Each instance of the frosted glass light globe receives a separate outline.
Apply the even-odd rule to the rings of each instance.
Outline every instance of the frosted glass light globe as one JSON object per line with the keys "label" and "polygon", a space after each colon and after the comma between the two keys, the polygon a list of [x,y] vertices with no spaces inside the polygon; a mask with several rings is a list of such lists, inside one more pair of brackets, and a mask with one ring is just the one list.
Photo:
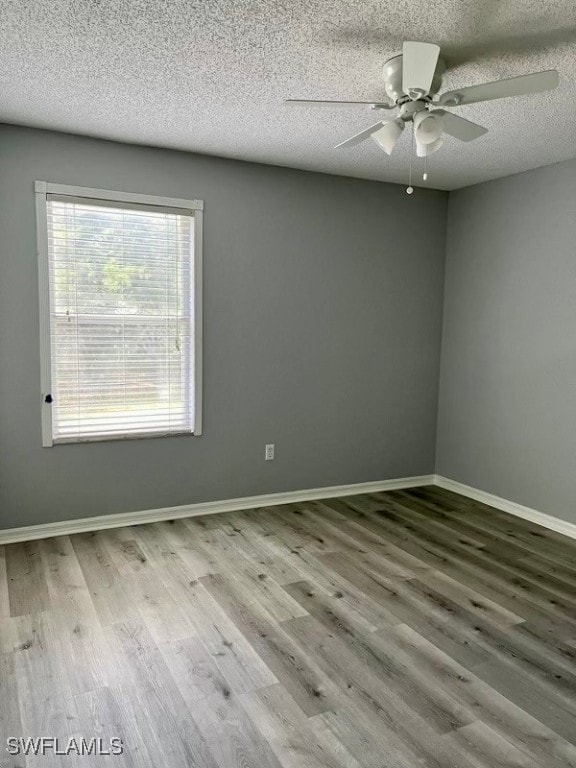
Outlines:
{"label": "frosted glass light globe", "polygon": [[415,115],[414,120],[414,131],[417,142],[424,145],[433,143],[439,139],[443,132],[443,121],[441,115],[431,114],[427,110],[423,110]]}

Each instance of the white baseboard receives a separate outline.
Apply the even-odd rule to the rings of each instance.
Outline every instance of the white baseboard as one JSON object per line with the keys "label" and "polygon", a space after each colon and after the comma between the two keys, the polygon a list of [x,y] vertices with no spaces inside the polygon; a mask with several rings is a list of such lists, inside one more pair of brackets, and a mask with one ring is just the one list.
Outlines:
{"label": "white baseboard", "polygon": [[141,524],[190,517],[329,498],[410,488],[427,485],[436,485],[560,533],[576,540],[576,524],[519,504],[439,475],[424,475],[412,477],[261,495],[179,506],[107,515],[0,530],[0,545],[24,541]]}
{"label": "white baseboard", "polygon": [[196,516],[300,502],[311,500],[402,489],[434,484],[435,478],[434,474],[387,480],[286,492],[163,508],[107,515],[0,530],[0,545],[5,544],[72,534]]}
{"label": "white baseboard", "polygon": [[576,539],[576,525],[557,517],[522,505],[439,475],[435,475],[435,485],[462,495],[516,516],[527,520],[570,537]]}

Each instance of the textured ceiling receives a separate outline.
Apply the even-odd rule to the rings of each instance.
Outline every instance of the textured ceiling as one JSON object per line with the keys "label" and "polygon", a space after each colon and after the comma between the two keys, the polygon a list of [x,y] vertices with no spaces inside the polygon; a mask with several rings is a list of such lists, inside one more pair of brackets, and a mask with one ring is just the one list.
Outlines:
{"label": "textured ceiling", "polygon": [[576,156],[576,3],[572,0],[353,0],[61,0],[4,0],[0,17],[0,121],[48,128],[137,143],[162,146],[332,173],[398,182],[407,181],[409,144],[406,136],[391,159],[371,141],[347,150],[333,150],[333,145],[373,123],[379,114],[363,108],[327,109],[285,107],[283,98],[382,99],[381,66],[386,59],[399,52],[405,38],[440,43],[449,65],[442,90],[552,68],[560,70],[561,86],[555,92],[459,108],[454,111],[489,128],[489,133],[469,145],[449,138],[442,149],[428,160],[431,187],[452,189]]}

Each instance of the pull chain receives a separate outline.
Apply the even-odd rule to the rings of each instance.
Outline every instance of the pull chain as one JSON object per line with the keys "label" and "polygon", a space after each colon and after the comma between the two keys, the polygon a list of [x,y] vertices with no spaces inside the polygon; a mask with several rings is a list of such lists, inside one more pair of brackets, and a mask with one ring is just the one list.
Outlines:
{"label": "pull chain", "polygon": [[409,165],[409,185],[406,190],[407,194],[412,194],[414,190],[412,186],[412,162],[414,151],[414,131],[412,126],[411,141],[411,147]]}

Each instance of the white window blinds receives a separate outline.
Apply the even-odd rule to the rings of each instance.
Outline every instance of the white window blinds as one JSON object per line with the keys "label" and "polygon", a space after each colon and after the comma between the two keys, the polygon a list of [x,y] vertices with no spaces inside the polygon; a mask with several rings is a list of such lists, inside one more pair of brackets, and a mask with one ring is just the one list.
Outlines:
{"label": "white window blinds", "polygon": [[62,442],[193,433],[195,412],[194,371],[194,212],[148,205],[104,201],[66,195],[47,194],[46,199],[49,300],[50,365],[51,371],[51,421],[53,442]]}

